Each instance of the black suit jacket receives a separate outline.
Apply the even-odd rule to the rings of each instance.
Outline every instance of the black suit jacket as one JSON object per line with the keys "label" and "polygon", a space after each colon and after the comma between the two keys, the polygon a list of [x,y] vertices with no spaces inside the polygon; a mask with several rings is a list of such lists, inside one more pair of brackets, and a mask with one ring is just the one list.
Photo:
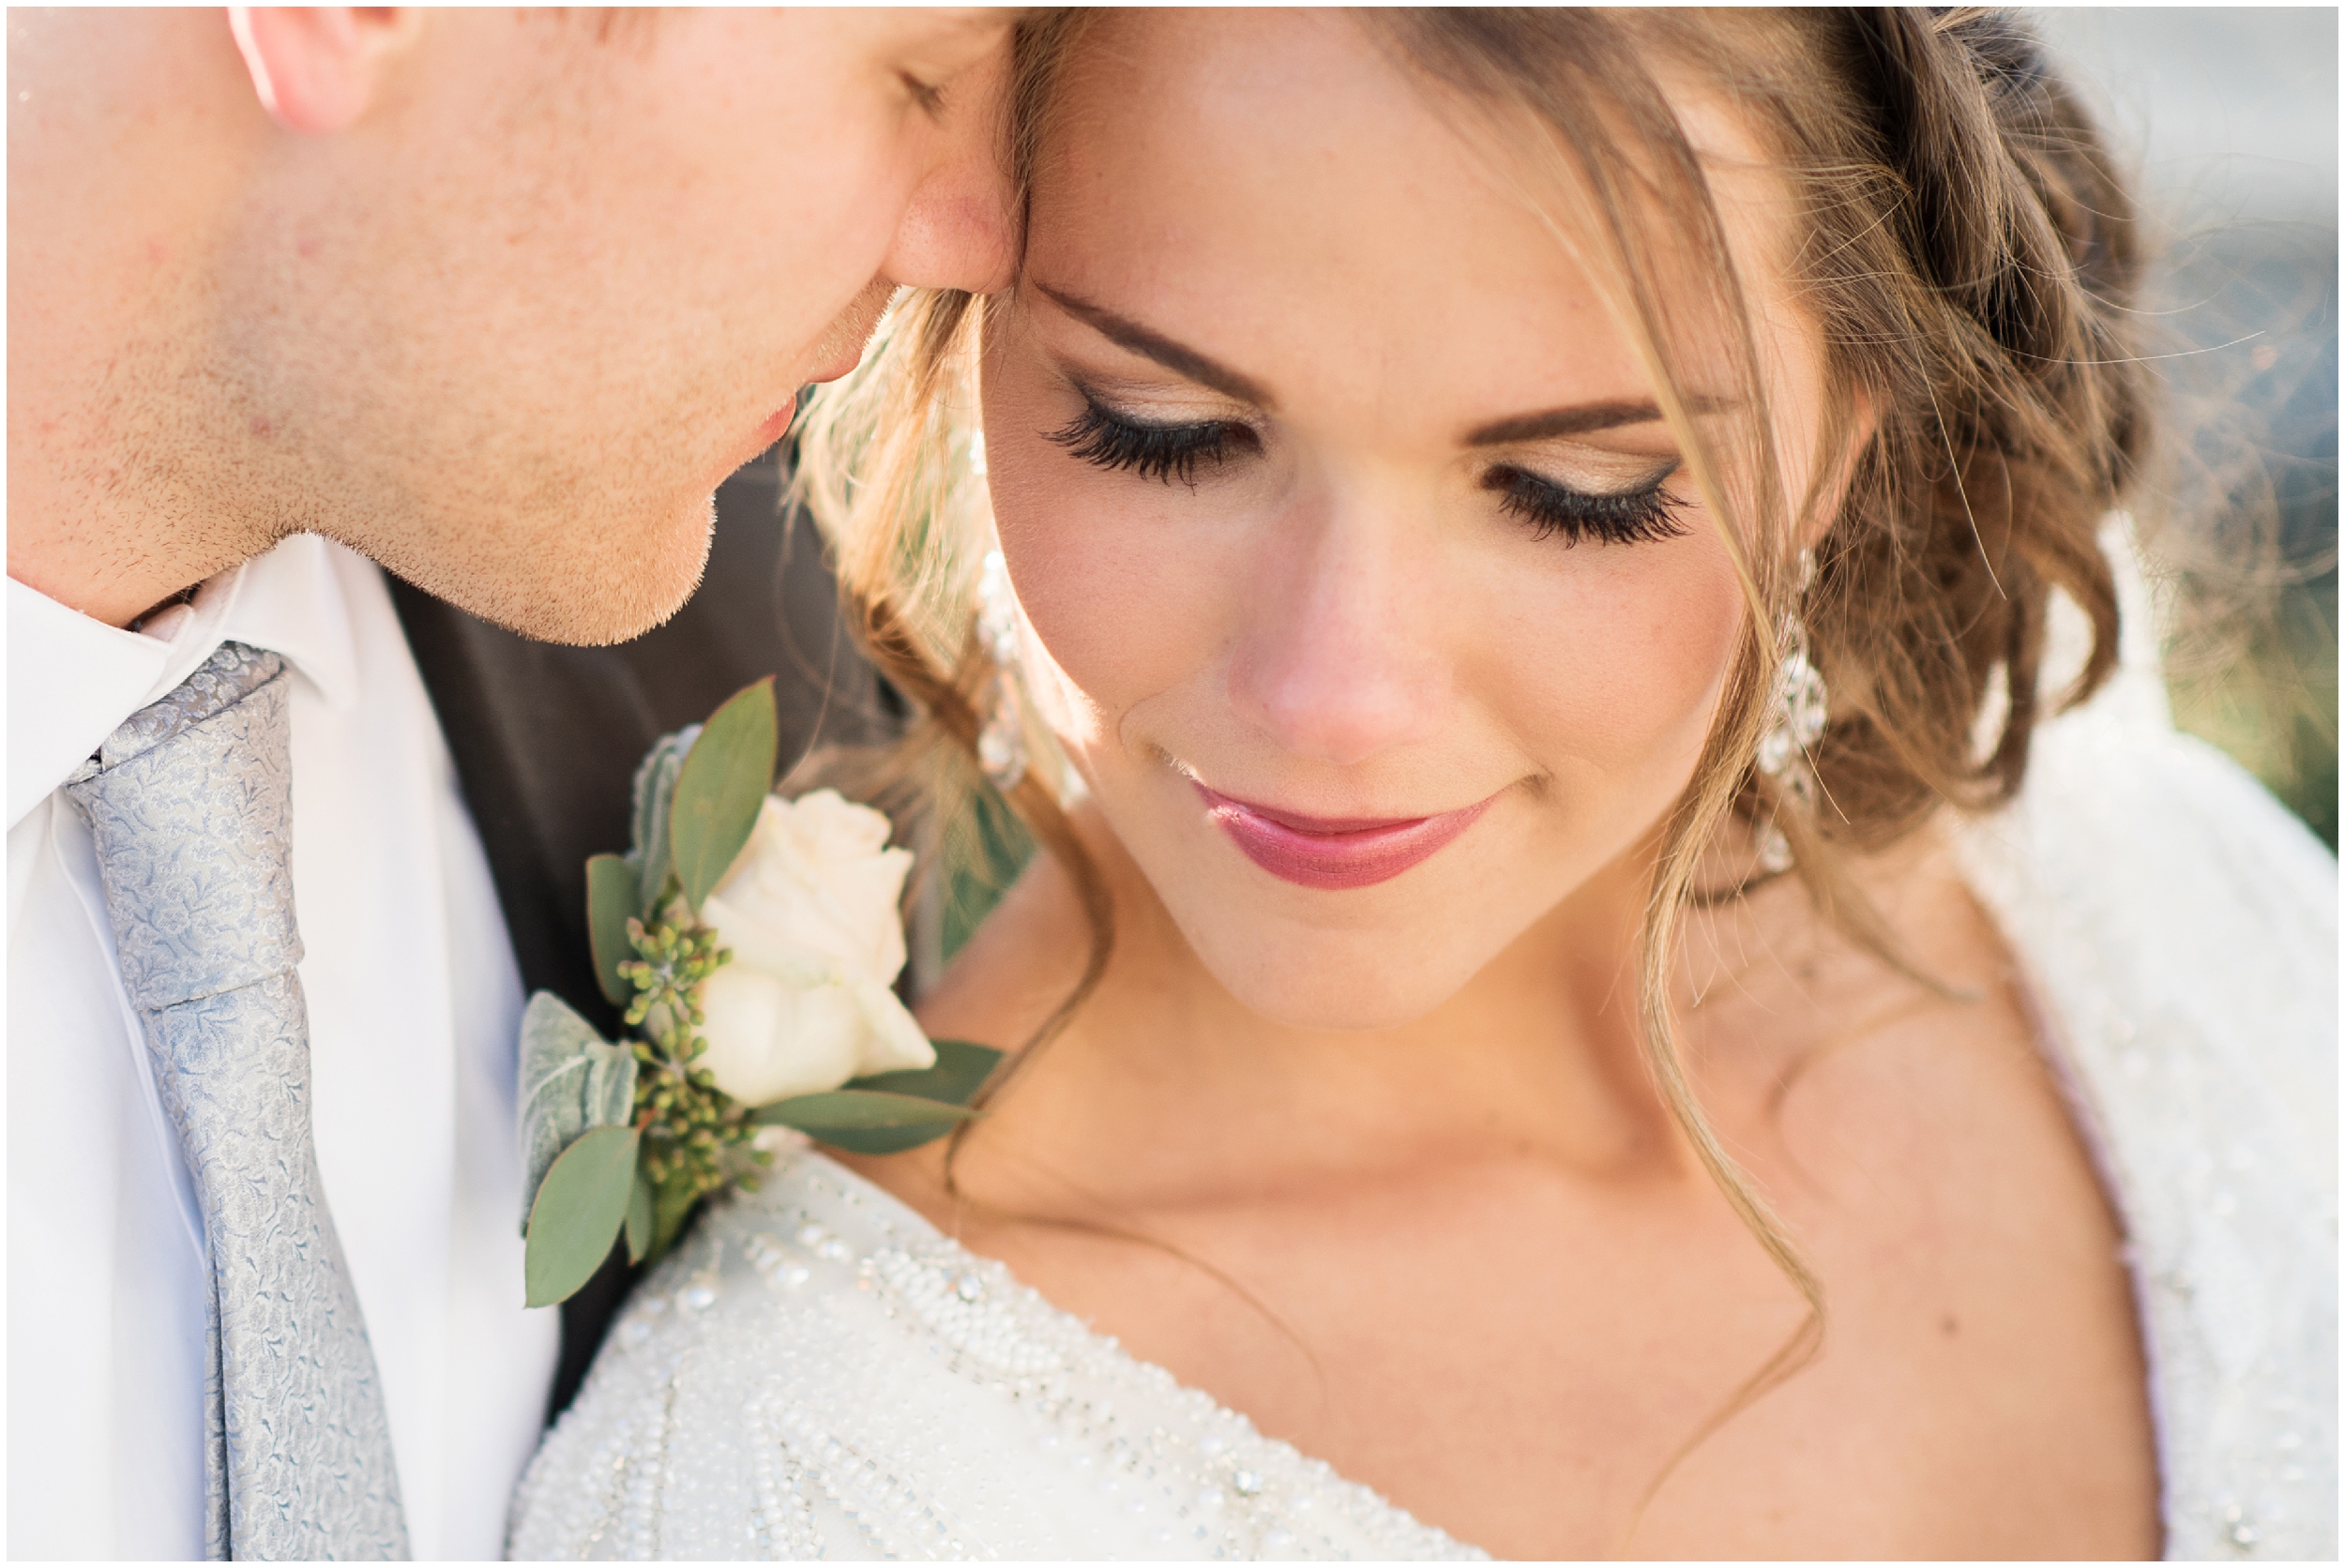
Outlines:
{"label": "black suit jacket", "polygon": [[[856,652],[839,622],[835,586],[810,525],[782,512],[779,456],[770,451],[719,490],[713,549],[704,584],[670,623],[629,643],[600,649],[541,644],[490,625],[395,579],[392,596],[451,750],[463,793],[485,849],[526,991],[552,990],[615,1039],[622,1024],[596,983],[587,933],[583,866],[590,854],[627,850],[634,767],[657,737],[704,718],[723,700],[763,675],[776,674],[783,770],[818,741],[869,744],[899,729],[900,707]],[[634,1274],[617,1248],[592,1282],[562,1306],[562,1349],[548,1419],[568,1405]]]}

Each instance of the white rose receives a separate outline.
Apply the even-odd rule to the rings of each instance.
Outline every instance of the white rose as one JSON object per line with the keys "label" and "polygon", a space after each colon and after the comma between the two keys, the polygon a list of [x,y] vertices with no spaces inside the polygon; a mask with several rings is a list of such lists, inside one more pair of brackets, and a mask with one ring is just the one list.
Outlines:
{"label": "white rose", "polygon": [[742,854],[703,903],[702,915],[734,957],[703,984],[700,997],[707,1051],[694,1065],[709,1068],[722,1092],[751,1107],[838,1087],[855,1077],[934,1065],[934,1049],[889,988],[907,958],[898,901],[914,856],[908,851],[885,847],[890,827],[886,817],[824,789],[791,802],[768,796]]}

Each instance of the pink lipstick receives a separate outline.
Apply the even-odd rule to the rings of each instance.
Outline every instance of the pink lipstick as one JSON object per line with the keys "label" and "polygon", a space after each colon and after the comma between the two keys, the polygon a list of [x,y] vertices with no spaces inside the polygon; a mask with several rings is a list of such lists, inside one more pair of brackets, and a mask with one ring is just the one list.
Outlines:
{"label": "pink lipstick", "polygon": [[1458,810],[1415,819],[1315,819],[1236,800],[1196,783],[1210,816],[1250,860],[1272,874],[1302,886],[1331,890],[1361,888],[1387,881],[1423,862],[1462,834],[1490,806],[1491,799]]}

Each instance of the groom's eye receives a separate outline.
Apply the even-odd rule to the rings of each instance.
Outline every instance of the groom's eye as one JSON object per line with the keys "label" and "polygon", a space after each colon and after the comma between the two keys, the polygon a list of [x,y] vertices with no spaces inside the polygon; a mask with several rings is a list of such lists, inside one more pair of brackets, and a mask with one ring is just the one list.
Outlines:
{"label": "groom's eye", "polygon": [[1084,410],[1065,427],[1045,433],[1045,439],[1067,449],[1072,457],[1104,470],[1126,471],[1170,485],[1175,479],[1193,487],[1199,464],[1220,465],[1235,456],[1261,450],[1257,433],[1243,422],[1221,420],[1167,424],[1137,420],[1110,409],[1086,392]]}
{"label": "groom's eye", "polygon": [[943,88],[927,83],[907,71],[899,70],[899,78],[917,107],[931,119],[938,118],[944,95]]}

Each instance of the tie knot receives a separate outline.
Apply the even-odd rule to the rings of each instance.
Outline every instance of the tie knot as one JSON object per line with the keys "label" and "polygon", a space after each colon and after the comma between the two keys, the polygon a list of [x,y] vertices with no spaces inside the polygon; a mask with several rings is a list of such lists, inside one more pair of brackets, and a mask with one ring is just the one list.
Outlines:
{"label": "tie knot", "polygon": [[224,643],[195,673],[163,699],[133,715],[100,746],[94,768],[67,786],[88,819],[126,985],[134,1006],[150,1010],[209,996],[291,972],[302,954],[295,919],[290,854],[290,762],[286,684],[280,656],[238,643]]}
{"label": "tie knot", "polygon": [[234,641],[222,643],[192,674],[162,698],[129,716],[102,744],[95,761],[99,770],[115,768],[239,703],[283,672],[283,659],[276,654]]}

